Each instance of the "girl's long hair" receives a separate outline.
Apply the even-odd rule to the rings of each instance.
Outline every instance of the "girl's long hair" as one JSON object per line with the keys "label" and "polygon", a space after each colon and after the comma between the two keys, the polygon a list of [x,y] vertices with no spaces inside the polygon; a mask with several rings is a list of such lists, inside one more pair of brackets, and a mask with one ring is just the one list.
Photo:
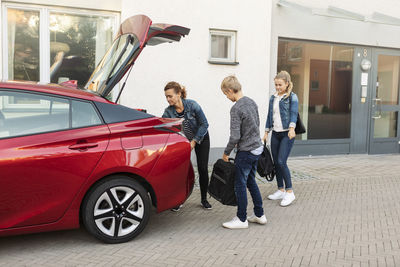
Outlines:
{"label": "girl's long hair", "polygon": [[289,84],[286,90],[287,94],[286,98],[287,97],[290,96],[291,93],[293,89],[293,83],[292,83],[290,74],[287,71],[283,70],[282,70],[275,76],[274,80],[277,79],[281,79]]}

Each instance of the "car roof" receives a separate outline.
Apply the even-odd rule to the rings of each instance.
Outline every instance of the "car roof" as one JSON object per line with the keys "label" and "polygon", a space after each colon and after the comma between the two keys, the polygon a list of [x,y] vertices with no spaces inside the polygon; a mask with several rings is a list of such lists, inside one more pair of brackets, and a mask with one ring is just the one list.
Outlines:
{"label": "car roof", "polygon": [[0,81],[0,89],[13,89],[30,91],[43,93],[56,95],[76,98],[93,101],[108,103],[113,103],[103,98],[104,97],[99,96],[92,92],[88,91],[60,85],[56,84],[47,84],[35,82],[13,81]]}

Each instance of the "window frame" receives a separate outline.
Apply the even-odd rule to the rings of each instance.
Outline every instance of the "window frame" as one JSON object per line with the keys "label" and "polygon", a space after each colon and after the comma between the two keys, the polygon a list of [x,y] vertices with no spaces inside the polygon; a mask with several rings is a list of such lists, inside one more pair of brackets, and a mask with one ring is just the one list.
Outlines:
{"label": "window frame", "polygon": [[108,17],[114,20],[113,27],[113,36],[118,31],[118,27],[120,23],[120,12],[102,11],[86,9],[62,7],[47,6],[27,4],[7,3],[2,3],[2,12],[1,16],[2,28],[2,60],[2,79],[9,80],[8,71],[8,9],[15,9],[39,12],[39,83],[50,83],[50,26],[50,13],[63,13],[72,15],[95,16]]}
{"label": "window frame", "polygon": [[[208,62],[211,64],[232,65],[236,65],[240,63],[236,61],[237,57],[236,49],[237,45],[237,31],[233,30],[216,29],[210,28],[209,31],[209,58]],[[220,36],[226,36],[231,37],[230,40],[230,48],[228,52],[229,57],[225,58],[212,57],[212,37],[213,35]]]}

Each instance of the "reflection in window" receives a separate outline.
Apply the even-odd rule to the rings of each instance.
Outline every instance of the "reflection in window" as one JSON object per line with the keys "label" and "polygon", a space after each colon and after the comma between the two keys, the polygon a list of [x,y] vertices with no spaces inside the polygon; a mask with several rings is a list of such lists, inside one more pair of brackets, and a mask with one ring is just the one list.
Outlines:
{"label": "reflection in window", "polygon": [[8,36],[8,79],[13,80],[18,80],[39,81],[40,78],[39,73],[39,12],[35,11],[31,11],[14,9],[9,8],[7,11],[7,16],[8,20],[7,24]]}
{"label": "reflection in window", "polygon": [[397,135],[397,128],[398,112],[391,112],[383,111],[380,118],[374,120],[374,138],[383,138],[396,137]]}
{"label": "reflection in window", "polygon": [[381,100],[383,105],[397,105],[398,103],[399,84],[400,64],[400,56],[384,55],[378,55],[378,75],[377,79],[378,83],[376,89],[376,94],[377,98]]}
{"label": "reflection in window", "polygon": [[72,127],[75,128],[97,125],[101,124],[101,121],[94,108],[90,103],[83,102],[77,101],[72,101]]}
{"label": "reflection in window", "polygon": [[340,46],[303,42],[279,40],[278,53],[278,72],[282,70],[287,70],[291,75],[294,87],[293,90],[299,97],[299,111],[303,122],[307,127],[307,133],[295,138],[304,139],[327,139],[350,138],[352,77],[353,55],[354,51],[352,47]]}
{"label": "reflection in window", "polygon": [[70,127],[69,116],[70,105],[68,100],[60,98],[28,93],[13,92],[7,91],[0,91],[0,138],[4,138],[56,131],[67,129]]}
{"label": "reflection in window", "polygon": [[211,52],[211,57],[214,58],[228,58],[228,55],[230,40],[231,37],[227,36],[224,36],[212,35],[211,44],[212,45]]}
{"label": "reflection in window", "polygon": [[78,86],[83,87],[88,80],[90,75],[93,71],[111,44],[113,35],[113,19],[109,17],[75,15],[62,13],[50,13],[50,58],[51,63],[50,76],[51,82],[58,83],[70,80],[78,80]]}

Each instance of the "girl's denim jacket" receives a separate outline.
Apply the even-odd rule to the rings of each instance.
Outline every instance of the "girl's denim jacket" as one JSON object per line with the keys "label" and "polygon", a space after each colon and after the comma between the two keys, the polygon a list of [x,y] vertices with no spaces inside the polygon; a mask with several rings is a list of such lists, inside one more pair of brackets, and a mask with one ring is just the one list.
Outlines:
{"label": "girl's denim jacket", "polygon": [[[184,119],[188,121],[190,126],[193,131],[195,135],[194,140],[200,144],[207,132],[209,124],[199,104],[195,101],[190,99],[186,99],[182,98],[182,102],[184,107]],[[174,106],[168,106],[163,113],[162,117],[167,118],[177,118],[178,114],[176,111]]]}
{"label": "girl's denim jacket", "polygon": [[[296,94],[292,92],[290,96],[285,98],[284,96],[279,102],[279,109],[282,122],[282,125],[284,129],[288,129],[290,127],[296,127],[297,118],[298,110],[298,98]],[[273,127],[273,107],[275,96],[276,95],[272,95],[269,102],[268,114],[266,124],[265,131],[269,132]],[[290,101],[289,97],[291,97],[292,98],[291,103],[291,107],[290,105]]]}

